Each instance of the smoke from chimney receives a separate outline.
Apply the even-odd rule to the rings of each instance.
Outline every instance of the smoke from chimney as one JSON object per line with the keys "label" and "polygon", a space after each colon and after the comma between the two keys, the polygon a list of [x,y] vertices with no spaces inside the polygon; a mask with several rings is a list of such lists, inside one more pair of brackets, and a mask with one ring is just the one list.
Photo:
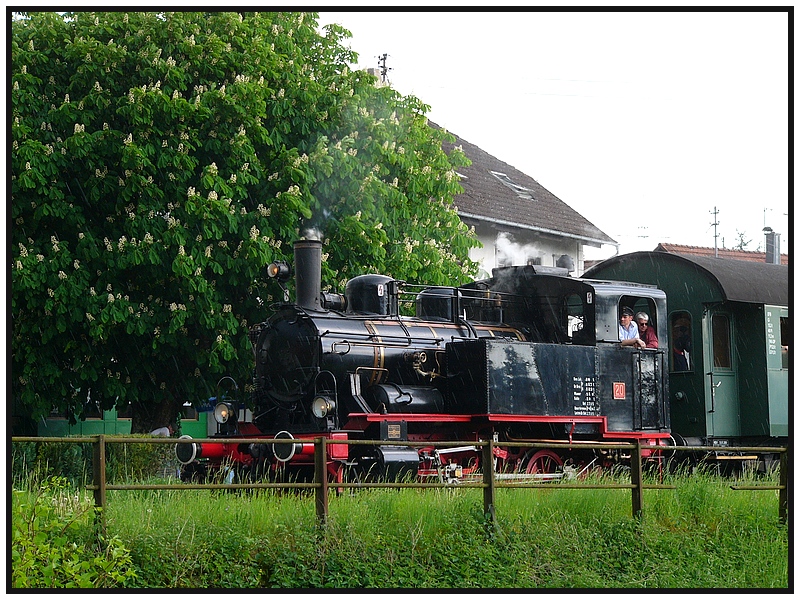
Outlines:
{"label": "smoke from chimney", "polygon": [[536,258],[542,258],[545,254],[533,244],[522,245],[513,241],[512,236],[506,232],[502,232],[497,235],[495,245],[497,256],[497,261],[499,266],[523,266],[527,264],[529,259]]}
{"label": "smoke from chimney", "polygon": [[302,238],[306,240],[313,241],[322,241],[323,237],[322,231],[316,227],[310,227],[302,230]]}

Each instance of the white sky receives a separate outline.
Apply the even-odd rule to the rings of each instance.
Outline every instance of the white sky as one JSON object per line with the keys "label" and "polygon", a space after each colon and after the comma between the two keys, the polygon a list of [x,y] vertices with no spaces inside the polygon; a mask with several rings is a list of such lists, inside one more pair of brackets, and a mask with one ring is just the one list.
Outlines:
{"label": "white sky", "polygon": [[[787,12],[572,12],[471,12],[452,8],[445,12],[372,12],[367,9],[348,12],[320,12],[320,26],[335,21],[351,31],[350,47],[359,54],[358,68],[378,67],[378,56],[387,52],[390,84],[403,95],[413,94],[430,106],[429,119],[529,175],[621,244],[620,253],[652,249],[660,242],[714,247],[714,207],[718,208],[718,246],[732,247],[738,240],[737,231],[745,233],[749,251],[764,247],[764,224],[781,233],[781,252],[789,252],[788,21]],[[587,249],[587,259],[611,256],[615,248],[606,245],[601,250]]]}

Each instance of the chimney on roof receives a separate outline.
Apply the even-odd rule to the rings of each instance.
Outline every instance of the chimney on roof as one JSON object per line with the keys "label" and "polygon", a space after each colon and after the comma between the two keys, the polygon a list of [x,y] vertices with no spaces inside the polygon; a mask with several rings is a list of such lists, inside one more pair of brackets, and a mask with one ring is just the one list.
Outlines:
{"label": "chimney on roof", "polygon": [[766,263],[771,264],[780,264],[780,234],[774,231],[769,227],[765,227],[763,231],[766,237]]}

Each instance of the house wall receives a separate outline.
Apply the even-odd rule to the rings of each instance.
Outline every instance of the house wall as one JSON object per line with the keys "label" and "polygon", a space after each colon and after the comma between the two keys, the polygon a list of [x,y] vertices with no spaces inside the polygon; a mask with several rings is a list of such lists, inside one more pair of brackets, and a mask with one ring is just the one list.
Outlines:
{"label": "house wall", "polygon": [[531,230],[518,229],[513,232],[502,230],[493,225],[485,223],[469,223],[475,226],[476,235],[483,245],[483,248],[475,248],[470,251],[470,258],[480,264],[478,279],[490,278],[492,269],[499,266],[523,266],[534,260],[543,266],[555,266],[559,258],[565,254],[572,258],[575,269],[570,275],[579,276],[583,273],[584,267],[583,244],[577,240],[565,237],[546,236]]}

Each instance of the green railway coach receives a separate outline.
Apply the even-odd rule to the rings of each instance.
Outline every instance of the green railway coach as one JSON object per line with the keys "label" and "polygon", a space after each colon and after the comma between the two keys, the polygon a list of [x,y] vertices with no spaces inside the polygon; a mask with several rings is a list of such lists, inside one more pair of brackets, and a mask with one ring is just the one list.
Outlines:
{"label": "green railway coach", "polygon": [[[677,444],[719,446],[773,445],[786,443],[789,432],[789,362],[791,339],[788,266],[755,262],[659,252],[637,252],[611,257],[584,273],[584,278],[629,281],[656,285],[667,294],[667,340],[660,340],[660,347],[668,346],[670,351],[669,370],[672,433]],[[726,457],[722,451],[717,458]]]}

